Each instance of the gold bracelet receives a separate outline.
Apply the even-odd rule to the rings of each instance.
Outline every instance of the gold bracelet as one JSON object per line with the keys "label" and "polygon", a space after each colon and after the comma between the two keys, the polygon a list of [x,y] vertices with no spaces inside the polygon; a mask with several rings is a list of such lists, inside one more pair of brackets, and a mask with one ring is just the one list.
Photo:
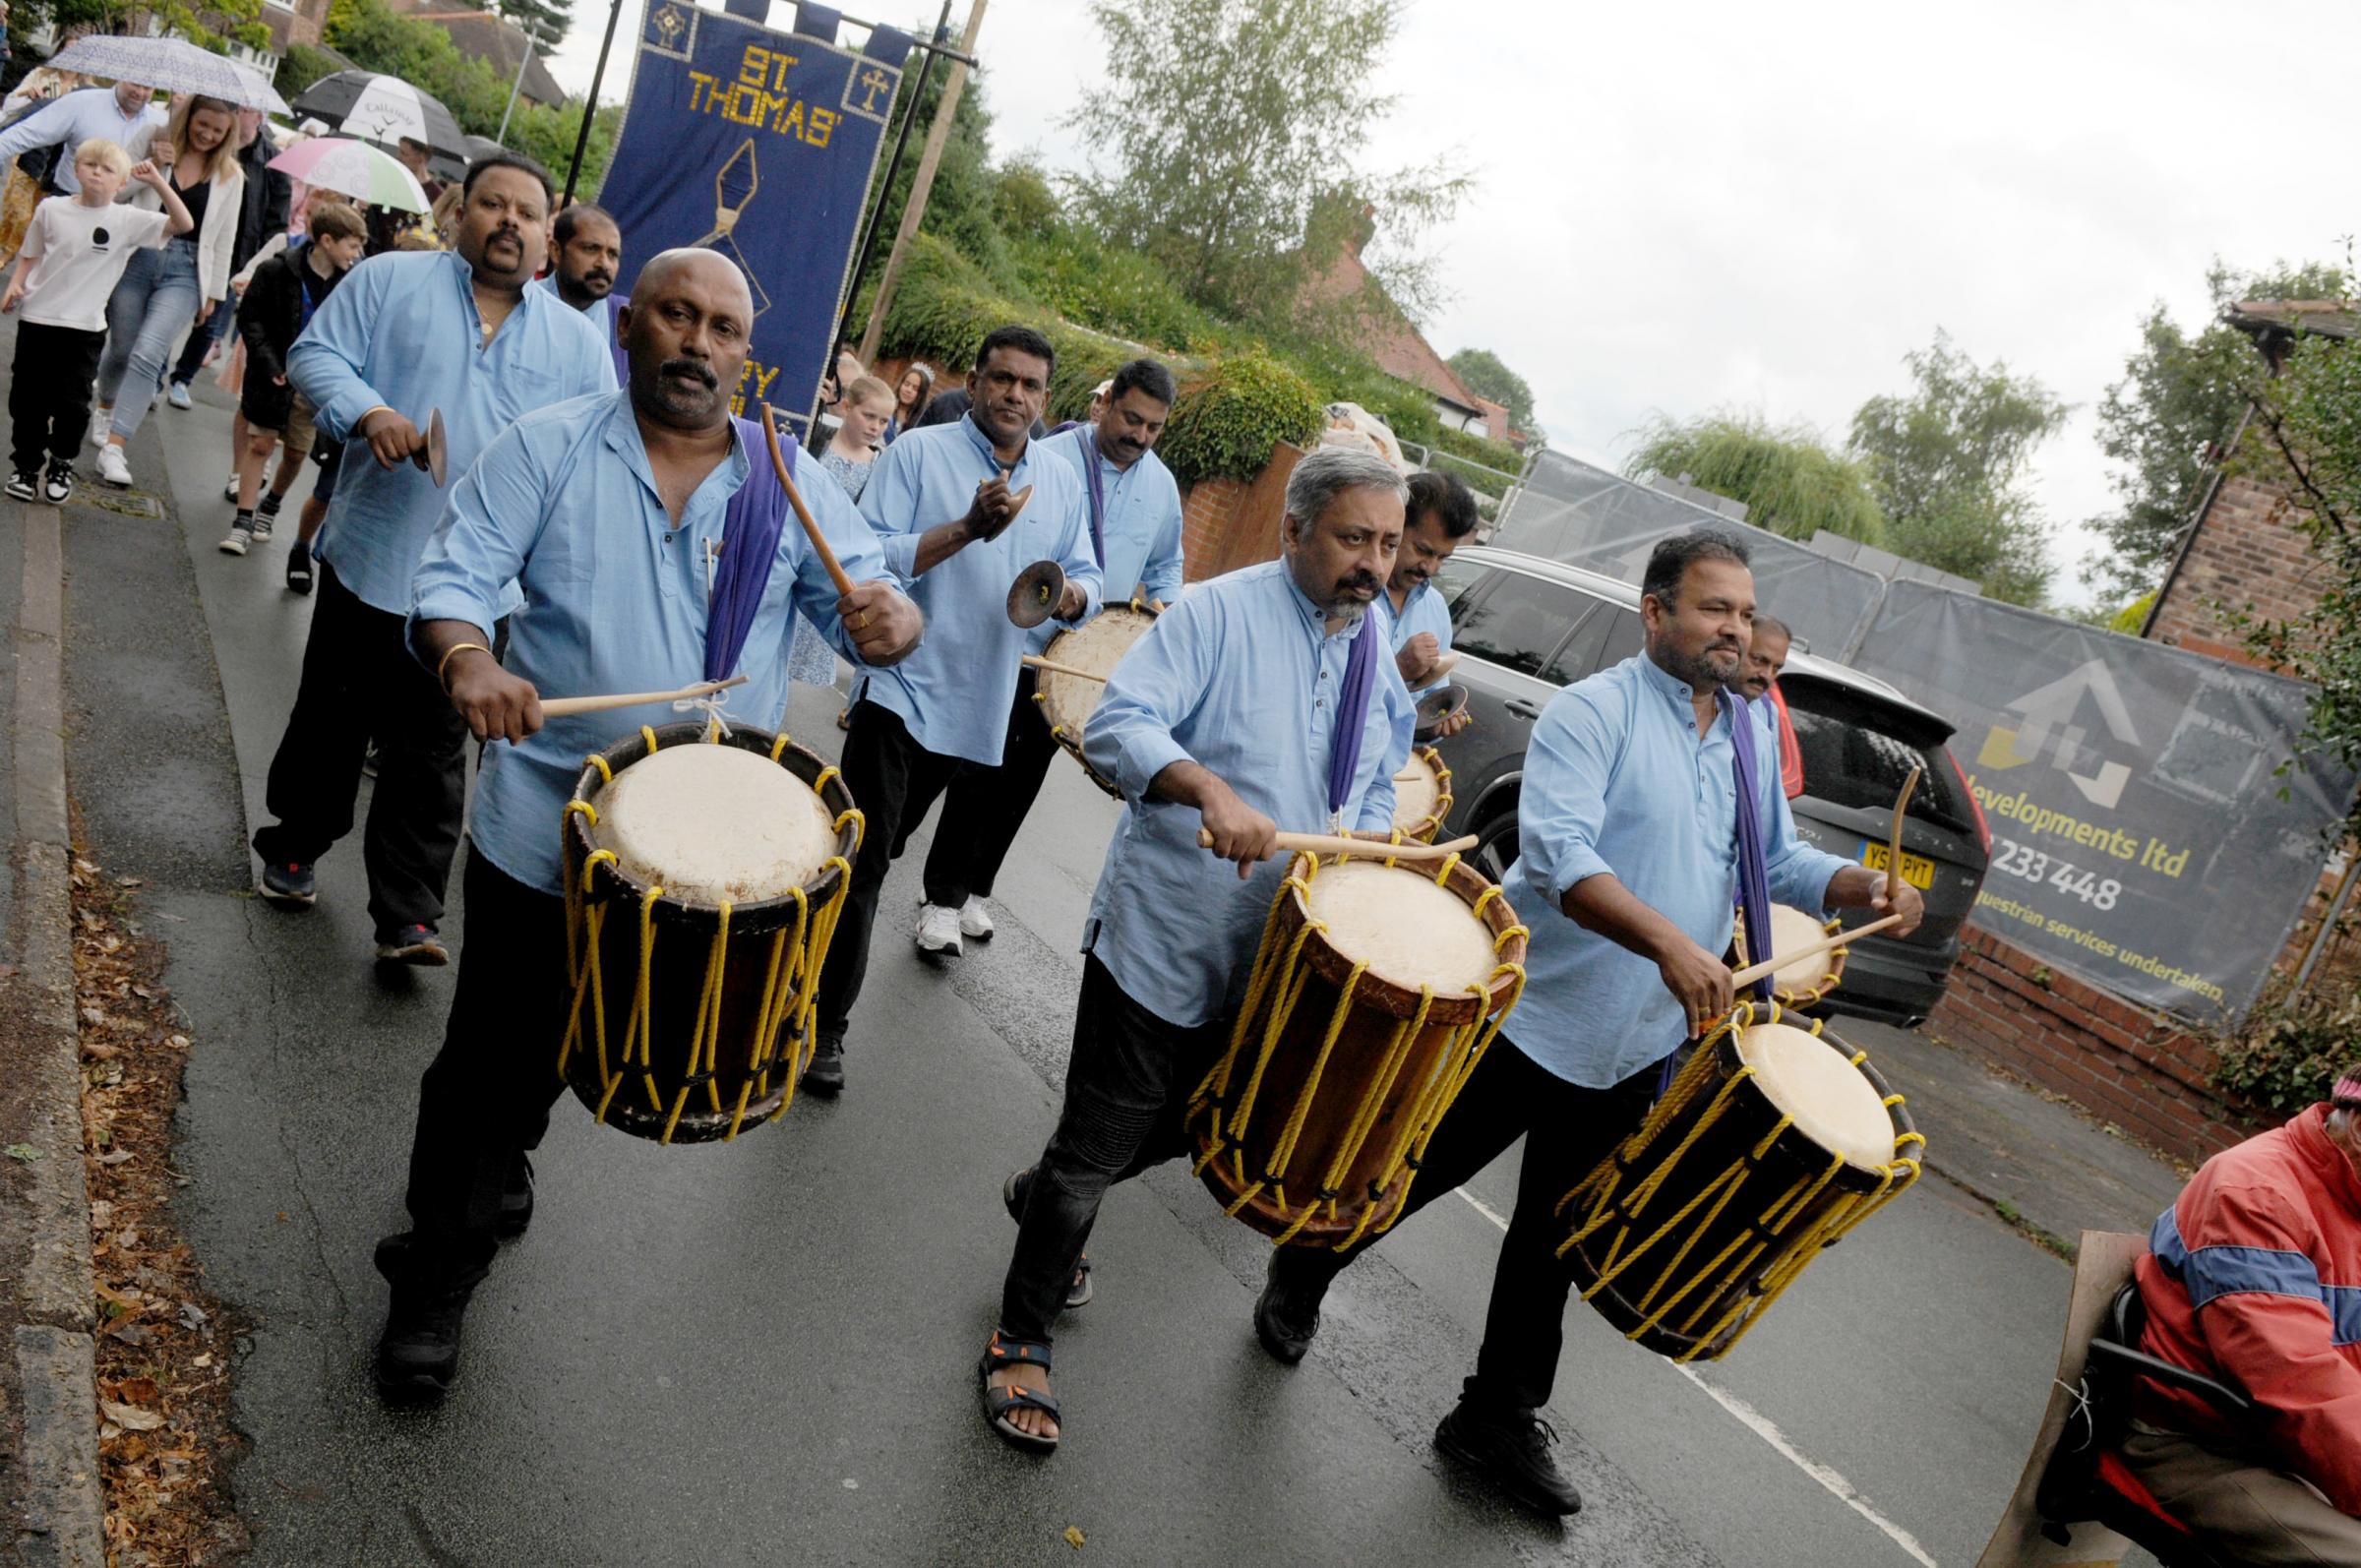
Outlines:
{"label": "gold bracelet", "polygon": [[493,651],[484,644],[473,642],[461,642],[451,646],[442,656],[437,665],[437,682],[448,694],[450,690],[445,674],[448,664],[453,657],[463,651],[482,651],[489,654]]}

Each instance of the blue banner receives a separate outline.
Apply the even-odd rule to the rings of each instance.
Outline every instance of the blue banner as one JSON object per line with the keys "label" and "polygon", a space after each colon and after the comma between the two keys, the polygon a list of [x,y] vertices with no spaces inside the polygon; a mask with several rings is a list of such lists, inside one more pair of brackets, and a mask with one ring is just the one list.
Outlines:
{"label": "blue banner", "polygon": [[626,277],[652,255],[676,246],[705,246],[737,261],[748,274],[756,309],[749,361],[732,411],[753,416],[768,400],[804,434],[832,356],[832,342],[872,172],[901,73],[896,67],[812,36],[786,32],[680,0],[656,0],[643,16],[625,120],[599,201],[621,227]]}

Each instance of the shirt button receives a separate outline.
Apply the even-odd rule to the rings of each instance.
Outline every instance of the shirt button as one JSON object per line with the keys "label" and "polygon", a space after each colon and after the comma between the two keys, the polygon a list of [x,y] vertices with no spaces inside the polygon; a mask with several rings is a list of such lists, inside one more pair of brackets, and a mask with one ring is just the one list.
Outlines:
{"label": "shirt button", "polygon": [[674,534],[668,531],[664,536],[664,543],[669,544],[674,541]]}

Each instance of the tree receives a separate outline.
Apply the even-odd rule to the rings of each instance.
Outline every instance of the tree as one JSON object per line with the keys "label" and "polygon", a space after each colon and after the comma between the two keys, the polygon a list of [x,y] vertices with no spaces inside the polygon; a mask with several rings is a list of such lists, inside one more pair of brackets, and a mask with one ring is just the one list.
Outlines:
{"label": "tree", "polygon": [[1451,355],[1447,363],[1475,394],[1505,407],[1510,428],[1529,433],[1536,428],[1531,386],[1489,350],[1470,347]]}
{"label": "tree", "polygon": [[1874,396],[1863,403],[1853,420],[1848,450],[1865,461],[1888,529],[1886,549],[1979,582],[1987,595],[2029,606],[2041,602],[2052,571],[2045,554],[2046,527],[2021,483],[2031,451],[2061,427],[2069,409],[2034,379],[2012,377],[2002,362],[1980,368],[1939,330],[1932,347],[1904,356],[1916,387],[1910,394]]}
{"label": "tree", "polygon": [[2140,346],[2125,362],[2125,377],[2108,388],[2098,411],[2101,450],[2118,467],[2111,482],[2122,505],[2089,524],[2106,542],[2106,550],[2084,559],[2083,579],[2109,594],[2143,594],[2157,586],[2212,470],[2246,410],[2262,367],[2246,335],[2220,319],[2223,307],[2242,299],[2312,299],[2340,297],[2345,283],[2339,269],[2315,264],[2256,273],[2233,273],[2217,260],[2208,272],[2209,320],[2195,334],[2185,332],[2157,301],[2140,327]]}
{"label": "tree", "polygon": [[1626,468],[1635,477],[1684,478],[1697,486],[1748,505],[1748,522],[1786,537],[1807,540],[1819,528],[1876,546],[1885,542],[1886,529],[1864,461],[1829,450],[1813,429],[1800,425],[1773,429],[1758,412],[1709,414],[1683,423],[1659,415],[1652,421]]}
{"label": "tree", "polygon": [[492,0],[488,8],[538,41],[536,48],[544,54],[553,51],[562,43],[571,28],[572,14],[567,0]]}
{"label": "tree", "polygon": [[1108,240],[1147,251],[1201,306],[1240,318],[1285,322],[1295,318],[1308,279],[1324,275],[1362,231],[1373,242],[1363,261],[1375,282],[1414,322],[1440,297],[1439,270],[1408,249],[1427,225],[1449,215],[1470,183],[1444,160],[1393,171],[1356,168],[1340,151],[1361,148],[1394,102],[1369,85],[1399,28],[1399,0],[1095,0],[1090,12],[1108,46],[1104,82],[1069,119],[1092,140],[1090,165],[1072,184],[1080,211]]}

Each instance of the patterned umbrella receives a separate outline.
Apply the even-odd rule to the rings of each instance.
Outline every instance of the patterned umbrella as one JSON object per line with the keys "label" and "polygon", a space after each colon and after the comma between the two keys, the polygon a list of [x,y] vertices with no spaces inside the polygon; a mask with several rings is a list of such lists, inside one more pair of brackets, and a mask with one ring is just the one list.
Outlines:
{"label": "patterned umbrella", "polygon": [[313,187],[331,190],[376,206],[424,212],[430,205],[419,182],[406,167],[385,152],[356,139],[338,138],[313,138],[272,158],[268,166]]}
{"label": "patterned umbrella", "polygon": [[447,107],[437,99],[398,78],[355,70],[335,73],[315,82],[297,96],[292,113],[316,116],[355,137],[389,147],[403,137],[464,159],[464,135]]}
{"label": "patterned umbrella", "polygon": [[126,81],[165,91],[195,93],[275,113],[288,113],[288,106],[262,74],[222,55],[212,53],[182,38],[88,34],[66,46],[47,62],[52,68],[116,81]]}

